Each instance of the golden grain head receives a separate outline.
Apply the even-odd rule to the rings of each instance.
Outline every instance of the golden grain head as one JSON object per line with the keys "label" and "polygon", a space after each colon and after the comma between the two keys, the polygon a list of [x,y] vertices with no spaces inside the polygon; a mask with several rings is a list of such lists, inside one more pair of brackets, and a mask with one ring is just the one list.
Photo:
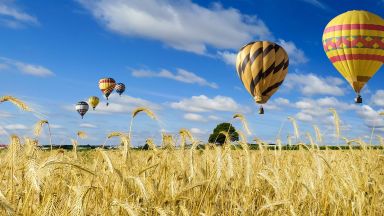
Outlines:
{"label": "golden grain head", "polygon": [[239,119],[241,121],[244,128],[248,135],[251,135],[252,134],[248,126],[248,123],[244,115],[238,113],[234,115],[233,118],[235,119]]}
{"label": "golden grain head", "polygon": [[78,131],[77,134],[78,137],[82,139],[88,138],[87,137],[87,136],[86,132],[82,131]]}
{"label": "golden grain head", "polygon": [[14,97],[10,96],[4,96],[0,98],[0,103],[3,102],[7,101],[10,102],[19,108],[24,111],[31,111],[31,109],[22,101]]}
{"label": "golden grain head", "polygon": [[134,118],[141,112],[147,113],[146,114],[147,116],[155,120],[157,120],[157,116],[155,115],[153,111],[148,108],[144,107],[139,107],[135,109],[132,113],[132,118]]}
{"label": "golden grain head", "polygon": [[109,139],[115,137],[119,137],[123,135],[123,134],[124,133],[115,131],[110,133],[107,135],[108,140]]}
{"label": "golden grain head", "polygon": [[49,127],[49,122],[46,120],[41,120],[37,122],[34,127],[34,134],[35,136],[39,136],[41,132],[41,130],[44,124],[47,124]]}
{"label": "golden grain head", "polygon": [[184,137],[182,138],[186,138],[191,139],[189,140],[193,142],[194,140],[194,138],[191,132],[188,130],[184,128],[182,128],[182,130],[181,128],[179,132],[180,136]]}

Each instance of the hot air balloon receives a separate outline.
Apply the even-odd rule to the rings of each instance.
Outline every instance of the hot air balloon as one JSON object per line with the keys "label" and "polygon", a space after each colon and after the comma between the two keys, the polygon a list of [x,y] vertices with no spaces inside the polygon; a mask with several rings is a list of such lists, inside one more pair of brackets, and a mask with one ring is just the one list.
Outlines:
{"label": "hot air balloon", "polygon": [[90,96],[92,97],[89,97],[88,102],[92,107],[94,111],[96,107],[99,103],[99,98],[95,96]]}
{"label": "hot air balloon", "polygon": [[264,41],[255,41],[250,43],[249,43],[241,48],[237,55],[236,68],[239,77],[247,91],[253,96],[256,103],[261,104],[259,112],[259,114],[264,114],[264,110],[262,104],[265,104],[269,99],[278,89],[283,82],[288,71],[289,59],[285,50],[280,46],[272,42]]}
{"label": "hot air balloon", "polygon": [[121,96],[121,95],[125,90],[125,85],[122,83],[117,83],[115,87],[115,91]]}
{"label": "hot air balloon", "polygon": [[[116,83],[114,79],[112,78],[103,78],[99,80],[99,87],[100,89],[107,99],[108,100],[109,95],[112,93],[115,87]],[[107,107],[109,105],[108,101],[107,103]]]}
{"label": "hot air balloon", "polygon": [[362,103],[360,92],[364,86],[377,71],[380,68],[384,61],[384,20],[380,17],[367,11],[348,11],[332,19],[325,28],[322,39],[324,50],[329,59],[335,67],[350,84],[353,88],[357,95],[355,102],[358,103]]}
{"label": "hot air balloon", "polygon": [[83,117],[86,113],[88,111],[89,107],[88,103],[83,101],[81,101],[77,103],[75,108],[76,108],[77,111],[81,116],[83,120]]}

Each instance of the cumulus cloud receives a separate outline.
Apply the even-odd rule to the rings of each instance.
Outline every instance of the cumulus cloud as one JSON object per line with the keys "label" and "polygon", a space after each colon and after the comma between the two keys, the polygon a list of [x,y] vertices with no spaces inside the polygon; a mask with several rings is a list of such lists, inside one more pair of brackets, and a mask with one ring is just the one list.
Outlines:
{"label": "cumulus cloud", "polygon": [[0,70],[4,71],[11,70],[15,70],[23,74],[24,74],[41,77],[45,77],[54,75],[54,73],[49,69],[45,67],[44,66],[31,64],[16,60],[3,57],[0,57],[0,61],[3,66],[4,67],[0,67]]}
{"label": "cumulus cloud", "polygon": [[382,112],[384,112],[384,110],[375,110],[371,107],[368,105],[364,105],[357,111],[358,115],[364,119],[364,123],[369,127],[376,127],[381,128],[379,127],[384,127],[384,117],[379,115]]}
{"label": "cumulus cloud", "polygon": [[49,125],[51,129],[60,129],[65,128],[61,125],[55,124],[51,124]]}
{"label": "cumulus cloud", "polygon": [[313,121],[313,117],[310,115],[303,112],[300,112],[296,114],[296,118],[301,121],[308,122],[309,122]]}
{"label": "cumulus cloud", "polygon": [[379,90],[377,91],[376,91],[374,95],[373,95],[371,99],[373,104],[379,106],[384,107],[384,90]]}
{"label": "cumulus cloud", "polygon": [[183,115],[184,119],[191,121],[204,122],[205,122],[208,120],[202,116],[202,115],[194,113],[187,113]]}
{"label": "cumulus cloud", "polygon": [[79,125],[80,127],[85,128],[97,128],[97,126],[93,124],[89,123],[83,123]]}
{"label": "cumulus cloud", "polygon": [[221,111],[236,112],[240,111],[245,112],[249,112],[250,109],[247,107],[239,105],[235,100],[229,97],[224,96],[220,96],[220,95],[213,98],[210,98],[204,95],[199,95],[201,96],[192,96],[191,98],[183,99],[180,101],[171,103],[171,107],[174,109],[177,109],[189,112],[200,112]]}
{"label": "cumulus cloud", "polygon": [[[99,115],[106,115],[123,114],[125,113],[130,114],[132,111],[138,107],[146,107],[151,109],[152,110],[156,111],[161,109],[162,107],[160,105],[144,99],[132,97],[127,95],[122,95],[120,96],[116,94],[113,94],[109,96],[109,106],[106,106],[106,104],[104,100],[100,102],[96,109],[93,111],[90,110],[86,115],[94,114]],[[64,107],[66,110],[73,111],[74,107],[73,105],[68,105]]]}
{"label": "cumulus cloud", "polygon": [[208,86],[212,88],[218,88],[217,84],[213,82],[209,82],[196,74],[183,69],[177,69],[176,73],[173,73],[167,70],[161,70],[160,72],[156,72],[148,70],[144,70],[134,69],[132,71],[132,76],[144,78],[144,77],[148,78],[153,77],[158,77],[170,79],[185,83],[196,84],[203,86]]}
{"label": "cumulus cloud", "polygon": [[227,51],[218,51],[218,55],[226,64],[234,66],[236,65],[236,61],[237,55],[238,54]]}
{"label": "cumulus cloud", "polygon": [[10,124],[3,127],[8,130],[25,130],[29,128],[25,125],[23,124],[22,124]]}
{"label": "cumulus cloud", "polygon": [[292,89],[294,88],[299,90],[304,96],[322,95],[340,96],[344,95],[344,90],[342,87],[344,81],[338,78],[334,77],[329,77],[323,78],[311,73],[305,74],[292,73],[288,74],[285,80],[284,85],[287,89]]}
{"label": "cumulus cloud", "polygon": [[309,60],[301,49],[297,48],[295,44],[291,41],[286,41],[282,39],[279,39],[279,43],[286,51],[289,57],[289,60],[290,64],[302,64],[308,62]]}
{"label": "cumulus cloud", "polygon": [[4,1],[0,1],[0,24],[2,24],[8,27],[14,28],[18,28],[22,27],[27,24],[30,25],[30,24],[34,25],[38,24],[38,22],[37,18],[21,10],[12,0],[10,1],[6,1],[2,0]]}
{"label": "cumulus cloud", "polygon": [[209,8],[201,6],[189,0],[178,1],[164,0],[143,1],[139,0],[78,0],[102,25],[109,30],[118,33],[122,35],[142,37],[160,41],[173,48],[201,54],[205,53],[208,46],[210,46],[221,49],[236,49],[249,41],[253,39],[266,39],[272,35],[264,22],[255,16],[242,15],[238,10],[231,8],[223,8],[220,4],[216,3]]}
{"label": "cumulus cloud", "polygon": [[4,111],[0,111],[0,118],[9,118],[13,116],[11,113]]}
{"label": "cumulus cloud", "polygon": [[191,128],[190,130],[192,134],[200,135],[204,135],[207,134],[207,131],[201,130],[203,129],[195,128]]}

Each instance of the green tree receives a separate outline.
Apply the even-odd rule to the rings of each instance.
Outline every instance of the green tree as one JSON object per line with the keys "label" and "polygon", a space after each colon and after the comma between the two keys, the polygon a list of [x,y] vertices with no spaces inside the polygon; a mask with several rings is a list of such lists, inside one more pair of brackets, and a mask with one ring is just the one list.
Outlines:
{"label": "green tree", "polygon": [[208,142],[210,143],[214,143],[222,145],[225,141],[225,135],[219,133],[222,132],[228,132],[231,141],[237,141],[239,140],[239,136],[234,127],[229,123],[220,123],[222,124],[218,124],[215,129],[214,129],[212,134],[210,134]]}

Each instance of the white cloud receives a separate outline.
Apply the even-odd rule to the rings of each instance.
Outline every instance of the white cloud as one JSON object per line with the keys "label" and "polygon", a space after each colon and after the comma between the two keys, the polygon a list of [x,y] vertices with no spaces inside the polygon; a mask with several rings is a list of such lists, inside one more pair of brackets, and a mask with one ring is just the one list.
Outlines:
{"label": "white cloud", "polygon": [[384,110],[375,110],[371,107],[367,105],[363,105],[358,111],[358,115],[364,119],[364,123],[369,127],[374,127],[372,126],[379,127],[384,127],[384,117],[379,115],[379,113],[384,112]]}
{"label": "white cloud", "polygon": [[331,124],[332,120],[327,118],[331,116],[331,114],[328,109],[330,108],[334,108],[338,111],[357,111],[360,107],[356,105],[339,101],[336,97],[325,97],[314,100],[316,99],[305,98],[301,100],[294,103],[289,104],[288,107],[299,109],[299,112],[295,115],[299,120],[308,122],[313,121],[320,121],[325,124]]}
{"label": "white cloud", "polygon": [[204,135],[207,134],[207,131],[201,130],[203,129],[195,128],[191,128],[190,130],[192,134],[200,135]]}
{"label": "white cloud", "polygon": [[3,111],[0,111],[0,118],[9,118],[13,116],[11,113]]}
{"label": "white cloud", "polygon": [[49,76],[53,75],[53,72],[50,70],[42,66],[29,64],[24,63],[20,62],[15,62],[15,64],[14,64],[22,73],[31,75],[45,77],[45,76]]}
{"label": "white cloud", "polygon": [[28,129],[27,126],[26,126],[22,124],[10,124],[3,127],[8,130],[24,130]]}
{"label": "white cloud", "polygon": [[279,98],[274,99],[274,102],[279,105],[289,105],[290,103],[290,101],[288,99],[279,97]]}
{"label": "white cloud", "polygon": [[[92,114],[90,113],[99,114],[112,115],[116,113],[130,113],[135,109],[142,106],[146,107],[152,110],[157,110],[161,109],[161,106],[157,104],[151,102],[140,98],[130,97],[132,96],[124,95],[120,96],[116,94],[112,94],[109,98],[109,106],[106,106],[106,104],[105,100],[102,100],[96,108],[95,111],[91,110],[89,110],[87,114]],[[74,110],[73,106],[67,106],[67,110]]]}
{"label": "white cloud", "polygon": [[296,118],[301,121],[307,122],[311,122],[313,119],[314,118],[310,115],[302,112],[300,112],[296,114]]}
{"label": "white cloud", "polygon": [[2,70],[14,69],[24,74],[35,76],[44,77],[51,76],[55,74],[52,71],[45,67],[38,65],[31,64],[22,62],[20,61],[7,58],[3,57],[0,57],[0,61],[4,62],[1,64],[6,66],[3,66]]}
{"label": "white cloud", "polygon": [[288,74],[285,80],[284,85],[287,89],[299,89],[300,92],[306,96],[319,95],[325,95],[340,96],[344,95],[344,90],[341,86],[344,82],[340,79],[335,77],[331,77],[323,78],[311,73],[307,74],[302,74],[292,73]]}
{"label": "white cloud", "polygon": [[205,122],[208,120],[202,116],[202,115],[194,113],[187,113],[183,115],[184,119],[191,121]]}
{"label": "white cloud", "polygon": [[284,110],[291,106],[290,101],[288,99],[279,97],[273,100],[272,100],[265,104],[263,104],[263,107],[268,110]]}
{"label": "white cloud", "polygon": [[51,129],[60,129],[65,128],[61,125],[55,124],[51,124],[49,125]]}
{"label": "white cloud", "polygon": [[123,35],[132,36],[137,36],[160,41],[173,48],[197,53],[201,54],[206,52],[207,46],[210,46],[221,49],[236,49],[253,39],[263,39],[271,37],[271,33],[263,21],[254,16],[249,16],[241,14],[238,10],[231,8],[223,8],[220,4],[216,3],[210,8],[203,7],[189,0],[180,1],[162,0],[145,1],[139,0],[77,0],[99,21],[108,29]]}
{"label": "white cloud", "polygon": [[287,53],[289,57],[289,63],[292,64],[301,64],[305,63],[309,61],[302,50],[297,48],[295,44],[291,41],[286,41],[282,39],[279,39],[279,44],[284,48]]}
{"label": "white cloud", "polygon": [[235,66],[236,65],[236,61],[237,55],[238,54],[227,51],[218,51],[218,55],[226,64]]}
{"label": "white cloud", "polygon": [[200,112],[221,111],[236,112],[240,111],[245,112],[249,112],[250,109],[247,107],[239,105],[235,100],[229,97],[224,96],[220,96],[220,95],[213,98],[210,98],[204,95],[199,95],[201,96],[192,96],[191,98],[180,100],[182,101],[171,103],[171,107],[175,109],[177,109],[189,112]]}
{"label": "white cloud", "polygon": [[15,2],[11,0],[9,1],[5,0],[1,1],[0,2],[0,23],[12,28],[19,28],[26,24],[31,24],[35,25],[39,23],[38,22],[37,18],[19,9],[14,3]]}
{"label": "white cloud", "polygon": [[97,128],[97,126],[93,124],[89,123],[83,123],[79,125],[80,127],[85,128]]}
{"label": "white cloud", "polygon": [[219,117],[214,115],[209,115],[208,118],[210,120],[218,121],[223,119]]}
{"label": "white cloud", "polygon": [[132,76],[137,77],[158,77],[170,79],[185,83],[196,84],[203,86],[208,86],[212,88],[218,88],[217,84],[213,82],[209,82],[203,78],[198,76],[197,74],[193,73],[183,69],[177,69],[177,73],[173,73],[167,70],[161,70],[160,72],[156,72],[148,70],[143,70],[133,69],[132,72]]}
{"label": "white cloud", "polygon": [[374,105],[375,105],[379,106],[384,107],[384,90],[378,90],[372,97],[371,99]]}

